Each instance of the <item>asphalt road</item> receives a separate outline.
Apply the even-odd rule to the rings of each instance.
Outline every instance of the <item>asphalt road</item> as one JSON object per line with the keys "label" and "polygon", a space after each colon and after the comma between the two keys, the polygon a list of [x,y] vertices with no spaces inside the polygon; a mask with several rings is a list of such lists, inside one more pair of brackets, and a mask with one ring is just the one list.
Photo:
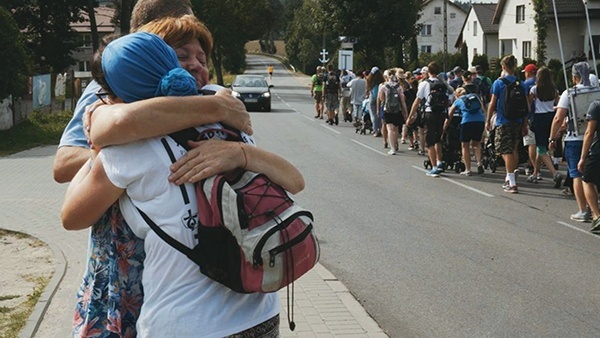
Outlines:
{"label": "asphalt road", "polygon": [[[600,337],[600,271],[600,237],[587,232],[589,224],[573,222],[568,216],[576,211],[575,201],[553,188],[549,174],[538,184],[527,183],[524,176],[518,178],[520,194],[505,194],[501,188],[504,172],[502,167],[494,174],[487,172],[483,176],[462,177],[452,172],[437,178],[425,177],[423,158],[401,146],[397,156],[387,156],[380,138],[356,134],[350,123],[340,122],[339,126],[328,126],[321,120],[314,119],[314,105],[309,92],[308,77],[293,75],[276,63],[273,81],[273,111],[269,113],[252,112],[257,144],[289,159],[303,172],[307,188],[296,197],[299,203],[314,212],[322,251],[321,262],[343,282],[391,337]],[[266,74],[271,59],[250,54],[248,73]]]}

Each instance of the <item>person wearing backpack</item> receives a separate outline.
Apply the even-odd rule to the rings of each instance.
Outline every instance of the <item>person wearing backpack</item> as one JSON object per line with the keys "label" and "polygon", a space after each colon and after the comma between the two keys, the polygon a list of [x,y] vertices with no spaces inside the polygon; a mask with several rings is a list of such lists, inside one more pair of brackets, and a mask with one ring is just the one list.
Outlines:
{"label": "person wearing backpack", "polygon": [[526,117],[529,111],[529,107],[525,90],[521,82],[517,79],[516,72],[517,62],[514,55],[507,55],[501,61],[501,65],[505,76],[498,79],[493,83],[491,91],[491,99],[488,109],[486,123],[486,131],[492,131],[491,119],[495,112],[496,117],[495,128],[496,126],[495,144],[497,153],[502,156],[505,164],[506,172],[505,182],[503,185],[503,190],[508,193],[518,193],[518,188],[515,173],[519,162],[518,147],[520,141],[523,136],[527,134],[527,121]]}
{"label": "person wearing backpack", "polygon": [[[378,94],[378,111],[383,108],[384,114],[383,118],[384,120],[388,138],[387,143],[389,144],[390,148],[387,155],[395,155],[398,150],[398,146],[399,130],[401,130],[402,126],[407,119],[407,108],[402,86],[398,83],[398,79],[394,70],[390,70],[388,73],[388,81],[385,82]],[[379,107],[381,103],[384,107]]]}
{"label": "person wearing backpack", "polygon": [[[145,254],[143,277],[144,301],[136,327],[138,337],[184,337],[246,335],[248,329],[258,326],[275,334],[278,330],[280,305],[276,294],[239,294],[201,275],[197,265],[174,250],[152,232],[141,218],[135,207],[142,209],[155,219],[163,230],[187,245],[195,243],[198,210],[194,186],[186,179],[182,185],[172,184],[167,180],[171,173],[170,163],[175,159],[189,157],[199,148],[204,155],[218,154],[221,163],[217,164],[208,158],[199,159],[206,167],[198,172],[210,176],[212,171],[227,171],[238,168],[264,172],[275,181],[276,177],[295,192],[302,190],[304,183],[301,175],[293,165],[282,158],[246,143],[215,140],[196,142],[196,148],[187,153],[170,137],[159,136],[127,144],[104,148],[82,167],[68,187],[61,215],[65,229],[75,230],[89,227],[117,200],[125,219],[137,237],[144,239],[142,243]],[[96,56],[92,67],[94,78],[103,88],[112,102],[130,103],[157,96],[197,96],[198,91],[196,79],[179,65],[177,54],[158,35],[137,32],[127,35],[110,43],[100,57]],[[207,82],[209,69],[197,59],[196,64],[203,69]],[[122,301],[133,307],[137,303],[126,303],[127,298]],[[130,275],[120,277],[135,278],[139,276]],[[199,43],[197,37],[190,43]],[[174,17],[162,20],[179,20]]]}
{"label": "person wearing backpack", "polygon": [[381,83],[385,82],[385,80],[382,73],[378,67],[372,67],[368,76],[366,80],[368,97],[369,101],[369,110],[372,123],[374,137],[382,137],[381,118],[377,109],[377,102],[379,87]]}
{"label": "person wearing backpack", "polygon": [[325,108],[327,116],[327,123],[331,125],[338,125],[339,121],[337,113],[340,103],[341,86],[340,82],[339,77],[334,70],[332,65],[328,65],[328,71],[326,79],[324,84],[325,102]]}
{"label": "person wearing backpack", "polygon": [[475,93],[469,93],[464,86],[458,88],[455,92],[456,99],[449,110],[447,119],[444,125],[444,131],[447,129],[452,119],[457,111],[461,113],[460,136],[462,155],[465,166],[465,171],[459,173],[464,176],[471,176],[471,166],[470,145],[476,160],[477,171],[480,175],[484,173],[484,168],[481,162],[482,156],[481,142],[483,137],[485,122],[485,118],[483,108],[483,104],[479,96]]}
{"label": "person wearing backpack", "polygon": [[[583,150],[584,132],[580,132],[575,123],[567,122],[566,124],[567,128],[564,140],[564,147],[563,152],[567,165],[568,173],[572,180],[572,188],[578,209],[576,213],[570,215],[570,219],[579,222],[590,222],[592,219],[592,214],[586,201],[583,185],[582,174],[578,169],[578,163],[581,157]],[[565,123],[565,118],[568,121],[576,121],[586,112],[582,111],[573,112],[570,106],[570,98],[575,92],[581,94],[595,90],[590,85],[589,77],[590,69],[588,62],[583,61],[574,64],[572,67],[572,80],[575,85],[571,88],[566,89],[560,96],[555,115],[552,123],[549,141],[550,147],[554,147],[560,137],[562,127]]]}
{"label": "person wearing backpack", "polygon": [[484,103],[484,105],[490,102],[491,96],[491,90],[492,82],[489,77],[485,76],[485,72],[482,66],[478,65],[474,68],[476,68],[477,78],[472,82],[479,87],[479,91],[482,99]]}
{"label": "person wearing backpack", "polygon": [[439,177],[441,173],[444,169],[441,161],[442,149],[441,140],[444,121],[447,116],[447,109],[449,105],[448,85],[437,77],[439,72],[439,66],[435,61],[430,63],[427,67],[429,78],[421,82],[418,87],[417,96],[413,103],[409,117],[409,121],[415,121],[420,104],[424,102],[425,145],[432,166],[431,170],[427,172],[427,176],[434,177]]}
{"label": "person wearing backpack", "polygon": [[315,107],[316,115],[313,117],[323,119],[323,66],[317,66],[315,74],[311,78],[311,86],[310,90],[311,92],[311,96],[315,101]]}

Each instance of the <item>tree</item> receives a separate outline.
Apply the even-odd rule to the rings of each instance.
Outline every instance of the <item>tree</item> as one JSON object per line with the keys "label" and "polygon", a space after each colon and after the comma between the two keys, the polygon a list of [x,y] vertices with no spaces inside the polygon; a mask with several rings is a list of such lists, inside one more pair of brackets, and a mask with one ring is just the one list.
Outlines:
{"label": "tree", "polygon": [[83,21],[82,12],[85,8],[86,0],[64,0],[60,1],[46,0],[4,0],[1,6],[10,11],[26,41],[26,47],[32,54],[34,63],[39,65],[35,71],[43,73],[52,72],[62,72],[75,62],[70,53],[81,44],[76,35],[70,26],[71,23]]}
{"label": "tree", "polygon": [[245,67],[245,53],[244,46],[247,41],[258,39],[266,33],[270,26],[265,24],[263,16],[269,13],[269,0],[257,0],[253,1],[237,0],[192,0],[194,10],[198,18],[205,23],[213,35],[214,45],[213,51],[211,56],[218,83],[223,85],[223,69],[236,73],[242,72]]}
{"label": "tree", "polygon": [[546,42],[548,25],[547,6],[546,0],[533,0],[535,15],[534,17],[536,34],[537,45],[536,52],[537,61],[541,64],[545,63],[547,55],[547,47]]}
{"label": "tree", "polygon": [[0,7],[0,44],[2,47],[0,50],[0,60],[3,60],[0,64],[0,100],[10,95],[18,96],[25,90],[24,85],[19,88],[19,84],[26,84],[27,75],[29,74],[28,65],[29,58],[25,50],[23,39],[17,24],[8,10]]}

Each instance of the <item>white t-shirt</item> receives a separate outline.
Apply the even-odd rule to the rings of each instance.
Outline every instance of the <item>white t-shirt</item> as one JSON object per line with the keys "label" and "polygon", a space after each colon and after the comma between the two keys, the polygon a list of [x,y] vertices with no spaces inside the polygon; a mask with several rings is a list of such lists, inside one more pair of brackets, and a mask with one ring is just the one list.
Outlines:
{"label": "white t-shirt", "polygon": [[362,104],[366,96],[366,81],[362,78],[355,78],[350,81],[347,85],[350,89],[351,104]]}
{"label": "white t-shirt", "polygon": [[534,94],[535,96],[534,107],[535,105],[535,114],[552,112],[554,111],[554,99],[553,99],[549,101],[541,101],[537,96],[537,86],[535,85],[530,89],[530,93]]}
{"label": "white t-shirt", "polygon": [[198,244],[195,238],[198,209],[193,184],[183,184],[188,200],[186,205],[180,187],[168,182],[170,159],[163,142],[171,149],[175,158],[179,158],[187,152],[169,137],[161,137],[103,149],[98,158],[103,163],[107,176],[114,185],[127,190],[120,200],[120,207],[125,219],[135,234],[145,240],[144,247],[146,254],[143,273],[144,301],[137,324],[138,337],[221,337],[233,334],[257,325],[278,314],[280,307],[277,293],[263,294],[245,294],[237,293],[203,275],[196,264],[161,239],[145,222],[135,207],[141,209],[168,234],[190,248]]}
{"label": "white t-shirt", "polygon": [[[566,108],[568,112],[567,111],[567,116],[569,120],[576,120],[573,115],[575,113],[571,111],[570,107],[569,92],[572,88],[566,90],[562,93],[556,108]],[[583,141],[583,135],[577,135],[573,132],[572,128],[574,128],[571,123],[567,123],[567,132],[565,137],[565,141]],[[577,84],[575,87],[579,93],[584,93],[590,91],[597,89],[593,87],[586,87],[581,84]],[[587,110],[582,113],[586,114]]]}

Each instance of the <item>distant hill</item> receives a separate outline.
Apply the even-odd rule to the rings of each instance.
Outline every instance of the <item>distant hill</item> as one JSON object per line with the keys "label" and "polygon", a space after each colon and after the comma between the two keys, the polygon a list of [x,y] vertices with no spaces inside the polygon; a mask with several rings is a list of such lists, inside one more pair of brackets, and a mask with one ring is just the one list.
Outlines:
{"label": "distant hill", "polygon": [[[251,53],[255,53],[260,52],[260,46],[258,40],[254,40],[247,43],[246,42],[245,48],[247,52]],[[287,55],[285,49],[285,42],[282,40],[275,40],[275,45],[277,50],[276,54],[283,57],[287,57]]]}

